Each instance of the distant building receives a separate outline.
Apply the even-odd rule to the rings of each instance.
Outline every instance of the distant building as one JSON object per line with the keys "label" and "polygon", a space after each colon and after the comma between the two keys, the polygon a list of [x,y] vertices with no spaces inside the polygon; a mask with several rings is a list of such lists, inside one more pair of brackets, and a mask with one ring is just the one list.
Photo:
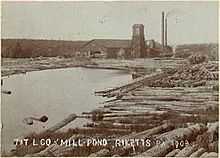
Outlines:
{"label": "distant building", "polygon": [[94,39],[90,41],[83,45],[80,49],[81,54],[82,54],[85,56],[92,57],[96,57],[113,58],[117,58],[118,54],[123,51],[125,56],[125,54],[130,55],[128,54],[130,51],[130,45],[131,41],[129,40],[125,40],[107,39]]}
{"label": "distant building", "polygon": [[139,58],[152,57],[159,56],[162,52],[162,45],[154,40],[153,39],[149,40],[145,40],[144,29],[144,25],[142,24],[134,24],[132,28],[132,39],[130,40],[107,39],[94,39],[88,42],[81,46],[79,50],[81,55],[84,56],[95,58]]}
{"label": "distant building", "polygon": [[166,52],[171,52],[172,48],[168,46],[164,47],[159,43],[152,39],[148,40],[145,40],[144,29],[144,24],[134,24],[132,27],[132,36],[130,40],[128,39],[123,40],[117,39],[95,39],[88,41],[66,41],[48,40],[14,39],[2,39],[2,57],[30,57],[47,56],[51,57],[52,56],[62,56],[66,57],[79,56],[84,56],[92,58],[116,58],[120,59],[129,58],[144,58],[160,56],[166,55]]}

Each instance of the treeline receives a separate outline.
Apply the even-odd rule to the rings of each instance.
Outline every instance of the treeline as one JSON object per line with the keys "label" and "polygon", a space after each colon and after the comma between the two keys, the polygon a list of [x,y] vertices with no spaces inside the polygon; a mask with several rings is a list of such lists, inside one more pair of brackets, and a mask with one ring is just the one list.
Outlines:
{"label": "treeline", "polygon": [[44,40],[40,40],[22,39],[1,39],[1,53],[2,57],[15,58],[21,58],[34,57],[43,56],[47,57],[58,56],[68,56],[66,57],[74,56],[81,46],[87,42],[88,41],[72,41]]}

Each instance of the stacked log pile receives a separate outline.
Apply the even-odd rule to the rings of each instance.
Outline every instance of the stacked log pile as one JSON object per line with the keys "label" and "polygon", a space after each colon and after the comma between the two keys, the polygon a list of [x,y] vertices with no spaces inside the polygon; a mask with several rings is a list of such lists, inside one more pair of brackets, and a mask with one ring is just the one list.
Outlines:
{"label": "stacked log pile", "polygon": [[[195,88],[160,88],[146,87],[136,89],[119,100],[112,102],[105,103],[103,107],[99,109],[99,113],[102,113],[102,119],[96,120],[92,123],[84,125],[85,130],[79,129],[79,133],[82,139],[87,139],[89,134],[93,138],[109,138],[112,142],[117,139],[121,140],[140,139],[149,139],[153,142],[156,140],[162,140],[163,144],[152,143],[152,146],[148,147],[144,146],[124,146],[115,148],[111,145],[98,147],[88,148],[81,147],[77,148],[53,145],[37,151],[35,155],[33,152],[30,156],[90,156],[94,157],[99,156],[168,156],[179,156],[183,157],[194,156],[199,156],[203,155],[203,157],[217,155],[216,147],[218,142],[218,133],[216,129],[218,129],[218,110],[217,92],[213,92],[213,90],[205,87]],[[93,111],[83,114],[86,116],[92,116]],[[165,98],[168,94],[176,99]],[[179,146],[178,146],[172,142],[179,143]],[[132,98],[138,96],[138,99]],[[110,130],[114,130],[114,132],[109,132]],[[184,141],[183,146],[180,145]],[[200,141],[202,140],[209,140],[207,141]],[[158,99],[152,99],[152,97]],[[91,132],[92,129],[95,132]],[[167,140],[172,140],[171,142]]]}
{"label": "stacked log pile", "polygon": [[155,87],[193,87],[204,86],[206,83],[206,81],[214,80],[217,81],[218,79],[218,66],[217,64],[203,63],[199,63],[201,64],[189,65],[185,65],[176,70],[176,71],[174,74],[167,77],[156,80],[151,83],[150,86]]}
{"label": "stacked log pile", "polygon": [[[218,89],[214,89],[206,84],[209,80],[214,81],[218,81],[218,68],[216,64],[204,63],[200,63],[186,66],[171,71],[153,74],[138,78],[128,84],[115,88],[97,92],[96,94],[105,97],[116,97],[116,99],[103,103],[102,107],[90,112],[83,113],[82,116],[86,118],[91,118],[92,123],[86,123],[83,128],[72,129],[72,134],[67,138],[74,139],[80,139],[84,140],[93,138],[96,139],[108,139],[108,145],[104,146],[70,147],[62,146],[55,144],[39,149],[34,152],[27,152],[23,155],[30,156],[89,156],[93,157],[104,156],[142,156],[146,157],[153,156],[159,157],[163,156],[168,157],[218,157],[218,118],[219,98]],[[132,142],[138,139],[146,141],[149,140],[148,145],[132,144],[115,146],[115,141],[120,140]],[[172,86],[163,85],[167,79],[171,79]],[[178,86],[177,81],[195,86]]]}
{"label": "stacked log pile", "polygon": [[[161,123],[170,122],[175,126],[175,129],[163,134],[163,132],[153,135],[153,139],[165,139],[163,145],[159,144],[150,148],[132,148],[127,147],[121,151],[123,154],[116,153],[112,151],[112,156],[174,156],[178,157],[211,156],[217,157],[218,150],[218,133],[216,129],[218,129],[218,96],[218,88],[213,88],[208,86],[206,82],[213,81],[218,82],[218,65],[214,63],[209,63],[199,62],[204,58],[197,58],[195,63],[188,64],[168,72],[165,72],[157,79],[154,74],[150,80],[148,75],[138,79],[143,85],[123,94],[122,97],[104,104],[104,107],[100,110],[104,112],[102,123],[95,123],[94,127],[106,124],[111,128],[126,128],[133,132],[137,132],[137,134],[133,134],[137,139],[142,130],[149,130],[153,128],[161,126]],[[188,141],[191,143],[174,148],[173,143],[167,140],[173,140],[181,144],[181,141]],[[133,123],[137,125],[142,122],[142,123],[146,128],[137,130],[131,128],[131,124]],[[117,117],[107,118],[107,113],[113,115],[118,113],[122,116],[120,118],[117,114]],[[123,113],[127,114],[131,112],[138,115],[130,117],[121,115]],[[116,126],[118,122],[122,126]],[[137,84],[135,80],[133,84]],[[117,88],[121,90],[121,86]],[[193,127],[188,127],[190,125]]]}
{"label": "stacked log pile", "polygon": [[186,64],[182,65],[177,68],[170,69],[159,73],[154,73],[150,75],[146,75],[142,77],[140,77],[125,85],[109,89],[102,91],[96,91],[95,94],[99,96],[108,97],[113,97],[120,98],[125,95],[129,92],[134,90],[140,87],[146,86],[155,87],[197,87],[204,86],[206,85],[208,81],[218,81],[219,78],[218,73],[218,65],[217,63],[203,62],[204,63],[194,64]]}
{"label": "stacked log pile", "polygon": [[208,57],[205,55],[200,54],[198,53],[194,53],[196,54],[192,54],[192,55],[188,57],[188,60],[190,64],[198,64],[203,62],[207,62],[208,61]]}

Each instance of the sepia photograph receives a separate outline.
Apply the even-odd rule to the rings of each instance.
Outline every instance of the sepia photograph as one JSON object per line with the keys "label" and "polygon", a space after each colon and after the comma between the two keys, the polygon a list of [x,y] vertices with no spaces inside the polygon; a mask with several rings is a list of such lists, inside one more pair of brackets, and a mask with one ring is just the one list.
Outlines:
{"label": "sepia photograph", "polygon": [[219,1],[60,1],[6,1],[1,1],[1,100],[1,157],[193,157],[218,158],[219,130],[219,57],[218,50],[219,34],[218,30],[219,18]]}

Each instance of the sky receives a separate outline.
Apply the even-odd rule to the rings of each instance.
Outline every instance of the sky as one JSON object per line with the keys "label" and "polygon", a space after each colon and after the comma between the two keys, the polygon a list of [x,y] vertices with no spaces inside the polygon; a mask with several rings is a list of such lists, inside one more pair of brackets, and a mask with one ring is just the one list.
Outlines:
{"label": "sky", "polygon": [[199,43],[203,43],[218,42],[218,2],[207,2],[203,1],[197,2],[189,1],[177,2],[171,1],[161,2],[157,1],[119,2],[72,2],[68,1],[44,2],[40,1],[30,2],[6,2],[2,2],[2,16],[1,20],[2,34],[1,33],[2,38],[15,38],[38,39],[72,40],[110,39],[131,39],[132,33],[132,24],[144,24],[145,28],[145,39],[153,39],[160,42],[161,40],[161,12],[165,10],[168,20],[168,44]]}

